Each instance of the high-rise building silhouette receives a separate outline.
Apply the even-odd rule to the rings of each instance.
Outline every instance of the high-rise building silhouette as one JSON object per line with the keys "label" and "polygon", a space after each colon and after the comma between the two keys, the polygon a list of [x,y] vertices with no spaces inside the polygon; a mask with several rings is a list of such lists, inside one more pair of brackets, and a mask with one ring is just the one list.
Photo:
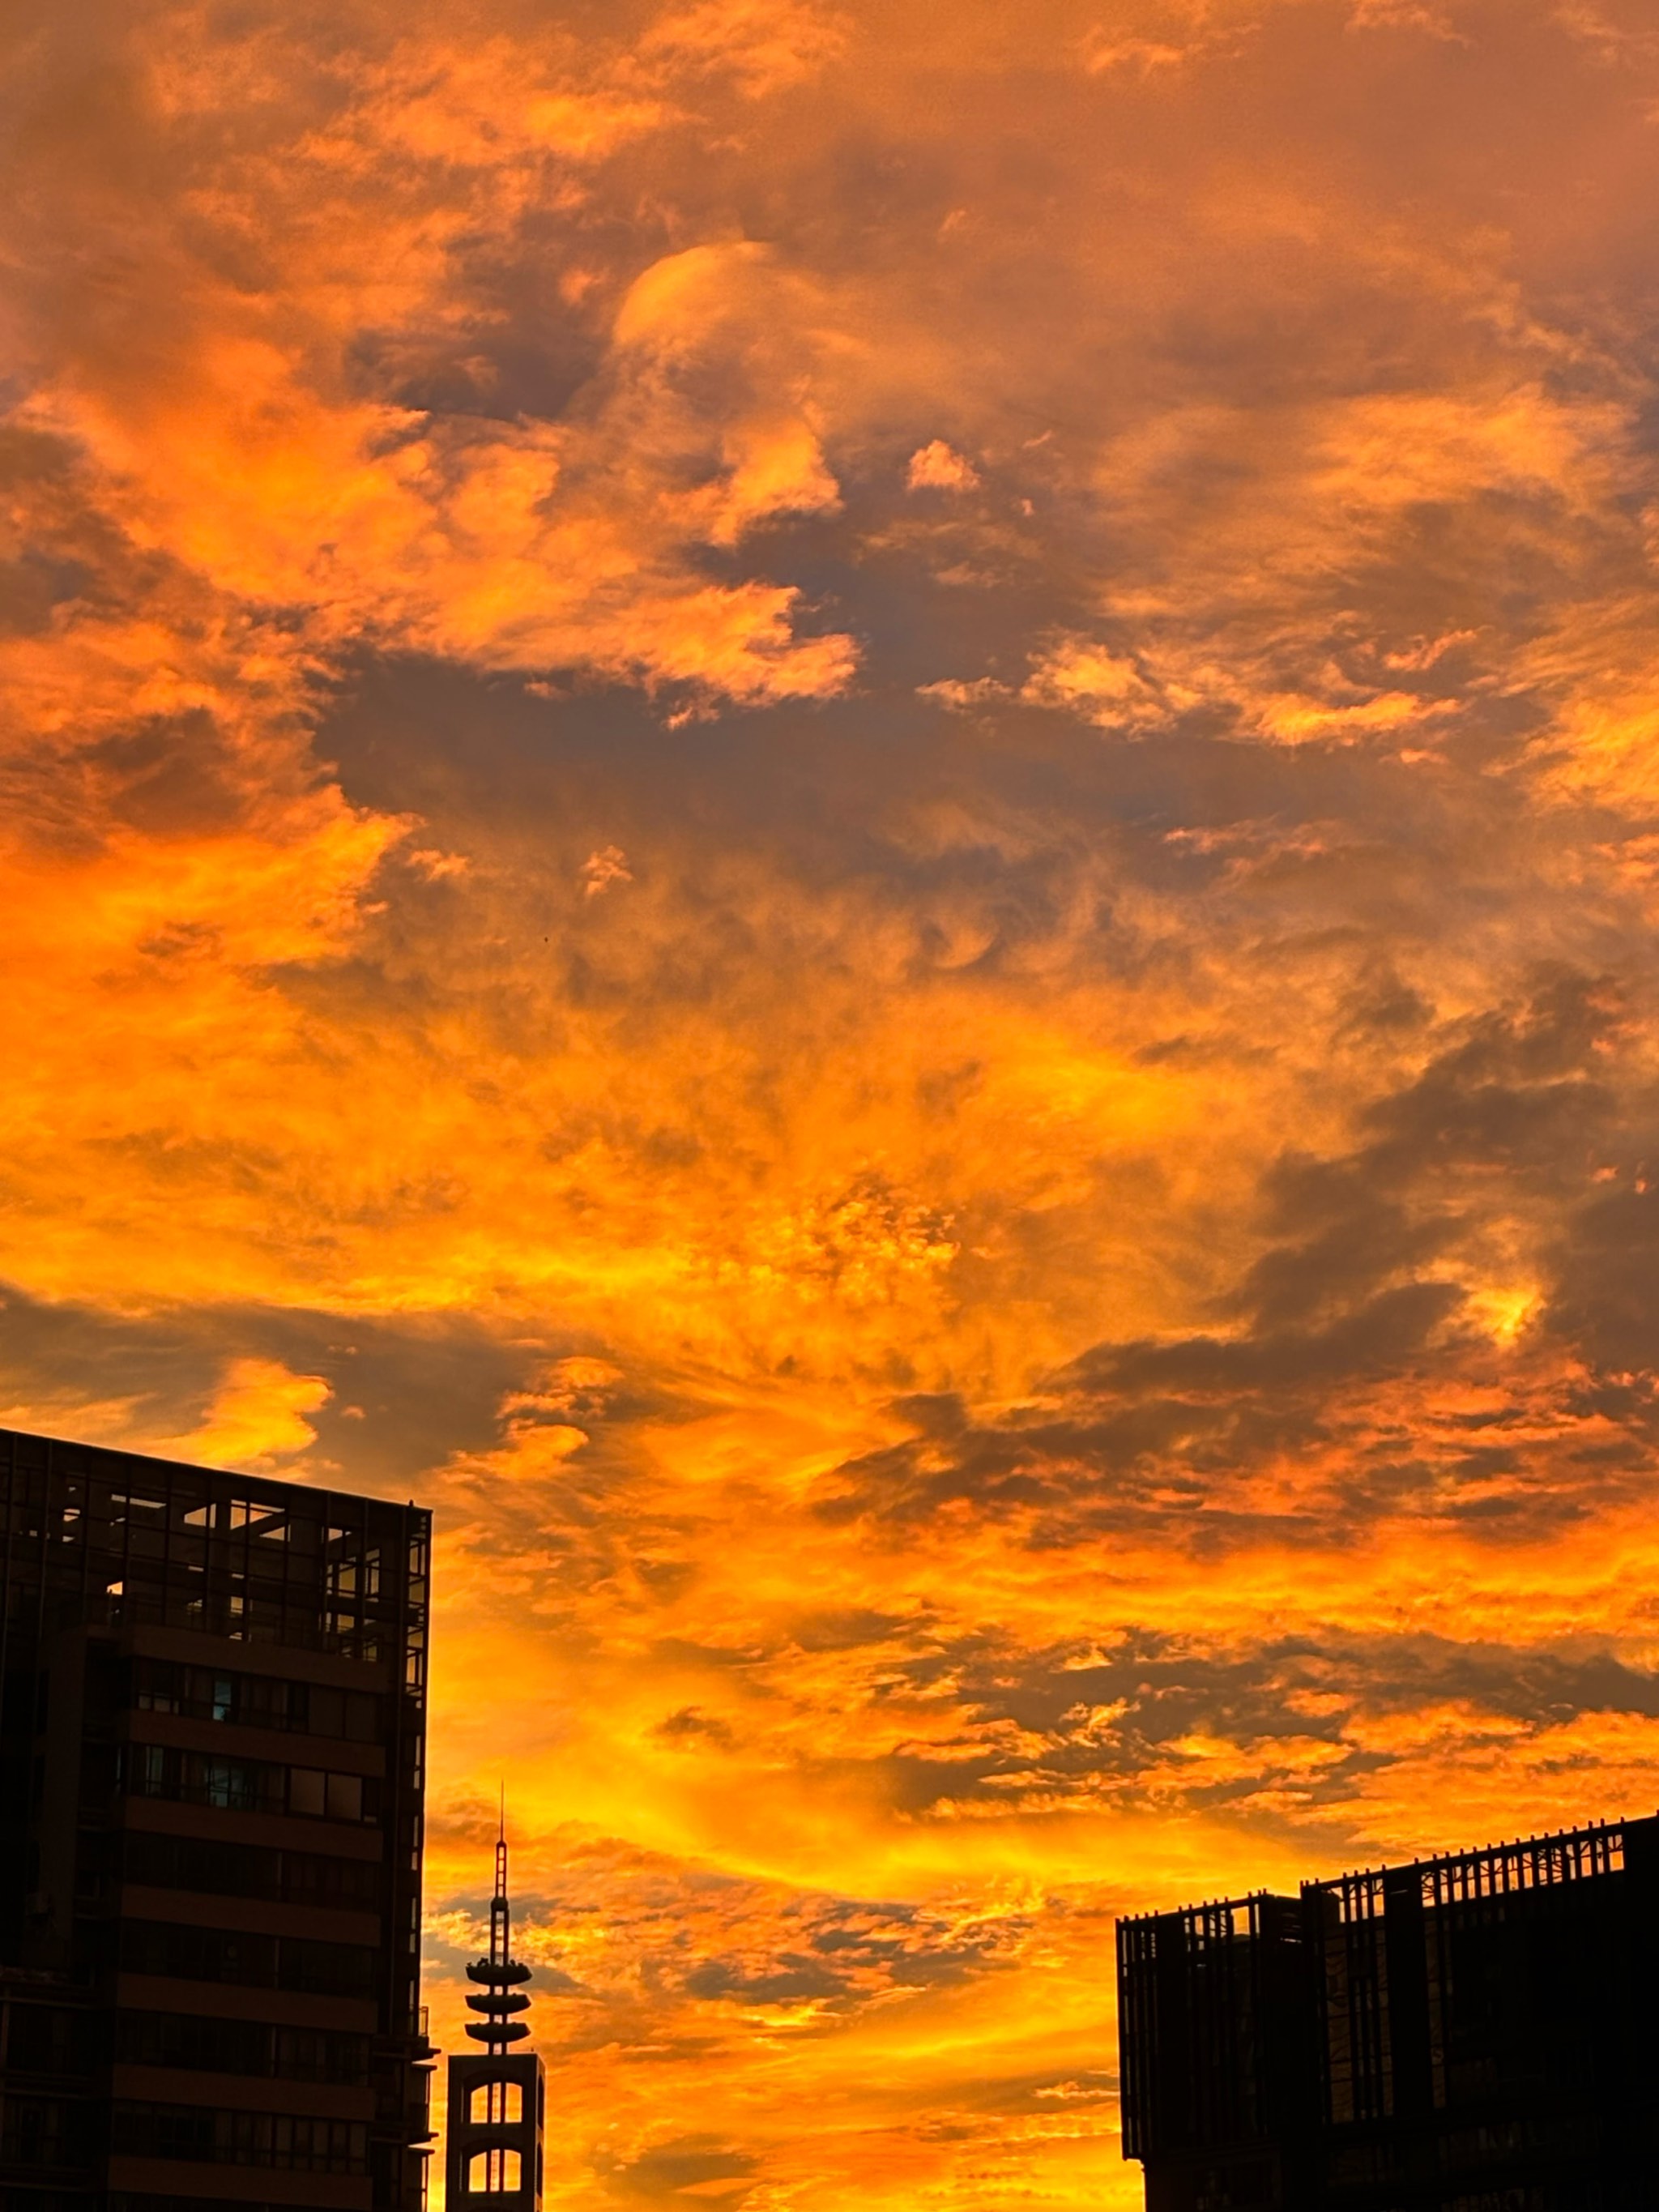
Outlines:
{"label": "high-rise building silhouette", "polygon": [[1582,1829],[1304,1885],[1297,1898],[1267,1893],[1123,1920],[1117,1929],[1124,2155],[1143,2160],[1151,2212],[1656,2212],[1659,2191],[1659,1817]]}
{"label": "high-rise building silhouette", "polygon": [[530,2005],[523,1986],[531,1978],[531,1968],[512,1957],[505,1815],[497,1844],[489,1954],[466,1968],[475,1989],[466,2004],[482,2017],[467,2024],[466,2035],[485,2047],[481,2052],[453,2054],[447,2061],[446,2193],[448,2212],[471,2205],[479,2212],[540,2212],[543,2194],[544,2069],[538,2055],[512,2049],[530,2033],[521,2015]]}
{"label": "high-rise building silhouette", "polygon": [[417,2212],[423,2198],[428,2069],[418,1986],[429,1516],[421,1509],[0,1431],[0,2212],[223,2212],[307,2205],[340,2212]]}

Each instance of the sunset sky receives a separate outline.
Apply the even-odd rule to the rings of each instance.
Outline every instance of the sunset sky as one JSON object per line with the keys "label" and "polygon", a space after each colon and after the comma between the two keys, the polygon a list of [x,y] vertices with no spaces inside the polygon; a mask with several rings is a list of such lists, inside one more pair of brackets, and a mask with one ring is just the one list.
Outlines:
{"label": "sunset sky", "polygon": [[1113,1916],[1659,1803],[1659,31],[1648,0],[41,0],[3,31],[4,724],[0,1422],[430,1503],[439,1527],[428,1895],[434,2025],[451,2048],[504,1778],[549,2100],[553,2212],[1123,2212],[1140,2192],[1116,2133]]}

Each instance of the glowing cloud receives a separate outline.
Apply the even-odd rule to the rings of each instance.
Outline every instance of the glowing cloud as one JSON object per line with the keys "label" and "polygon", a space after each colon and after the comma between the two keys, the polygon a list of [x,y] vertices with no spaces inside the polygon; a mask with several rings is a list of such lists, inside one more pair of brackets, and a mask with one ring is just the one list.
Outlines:
{"label": "glowing cloud", "polygon": [[1133,2203],[1114,2131],[1112,1913],[1655,1802],[1659,1072],[1656,465],[1644,211],[1659,184],[1659,54],[1638,0],[842,5],[733,0],[533,12],[363,1],[220,15],[185,3],[43,15],[8,55],[0,770],[8,902],[0,1352],[9,1419],[434,1502],[440,1519],[428,1937],[437,2023],[452,2035],[507,1766],[542,2042],[556,2071],[552,2198],[924,2212]]}

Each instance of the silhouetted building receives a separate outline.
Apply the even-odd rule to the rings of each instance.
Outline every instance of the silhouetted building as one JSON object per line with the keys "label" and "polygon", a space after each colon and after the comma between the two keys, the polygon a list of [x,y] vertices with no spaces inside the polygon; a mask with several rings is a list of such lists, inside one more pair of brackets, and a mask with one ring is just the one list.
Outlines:
{"label": "silhouetted building", "polygon": [[1298,1898],[1267,1894],[1121,1921],[1117,1930],[1124,2155],[1143,2160],[1151,2212],[1656,2212],[1659,2203],[1659,1818],[1580,1830],[1303,1886]]}
{"label": "silhouetted building", "polygon": [[522,1986],[531,1978],[531,1969],[511,1956],[511,1919],[507,1890],[507,1856],[504,1824],[497,1845],[489,1955],[468,1966],[467,1976],[479,1989],[467,1998],[468,2007],[483,2017],[467,2025],[466,2034],[486,2047],[483,2052],[452,2056],[447,2063],[446,2196],[449,2212],[470,2203],[484,2203],[489,2212],[540,2212],[543,2191],[544,2072],[540,2057],[510,2047],[528,2037],[528,2025],[519,2017],[530,2005]]}
{"label": "silhouetted building", "polygon": [[428,2070],[417,1984],[429,1516],[419,1509],[0,1431],[0,2212],[138,2212],[313,2205],[350,2212],[418,2212],[423,2196]]}

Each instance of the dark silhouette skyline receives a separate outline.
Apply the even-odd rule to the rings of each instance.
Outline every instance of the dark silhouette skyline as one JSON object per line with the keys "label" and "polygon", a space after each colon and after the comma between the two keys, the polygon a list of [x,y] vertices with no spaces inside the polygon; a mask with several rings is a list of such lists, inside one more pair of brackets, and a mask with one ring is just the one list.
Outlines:
{"label": "dark silhouette skyline", "polygon": [[1590,1827],[1304,1884],[1297,1898],[1266,1893],[1121,1920],[1118,1930],[1123,2153],[1144,2162],[1148,2212],[1640,2212],[1656,2203],[1655,1969],[1659,1964],[1659,1817]]}

